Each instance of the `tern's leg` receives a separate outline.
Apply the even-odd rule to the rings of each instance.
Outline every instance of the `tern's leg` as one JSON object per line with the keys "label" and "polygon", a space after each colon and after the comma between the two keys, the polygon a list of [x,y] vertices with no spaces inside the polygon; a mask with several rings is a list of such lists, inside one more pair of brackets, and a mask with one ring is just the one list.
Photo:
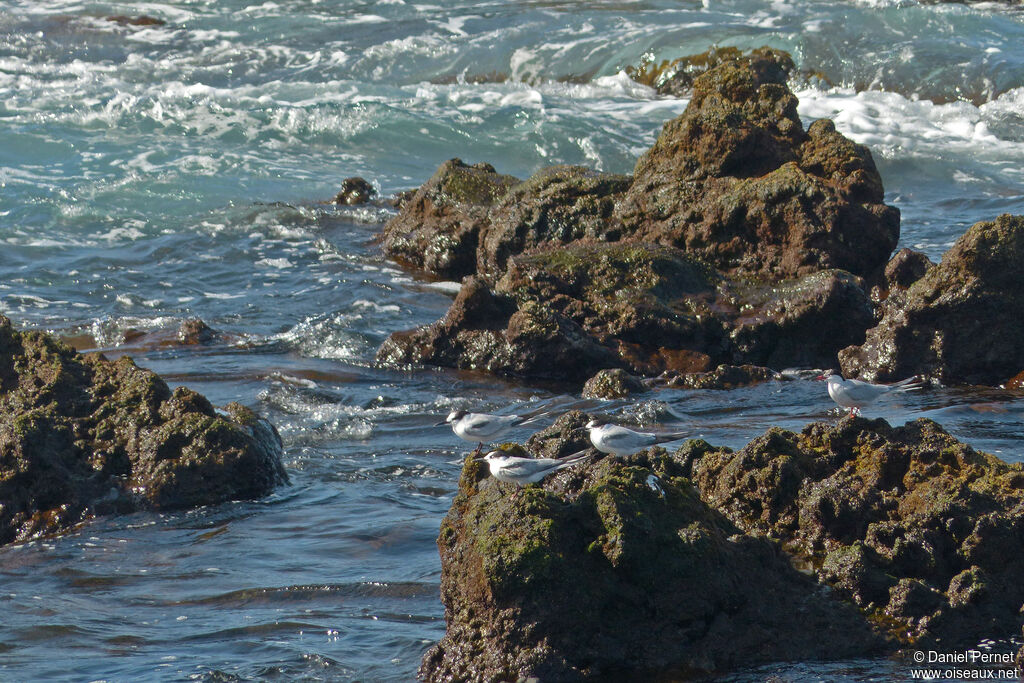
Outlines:
{"label": "tern's leg", "polygon": [[479,456],[482,451],[483,443],[479,442],[477,448],[472,452],[471,456],[475,458],[475,457]]}

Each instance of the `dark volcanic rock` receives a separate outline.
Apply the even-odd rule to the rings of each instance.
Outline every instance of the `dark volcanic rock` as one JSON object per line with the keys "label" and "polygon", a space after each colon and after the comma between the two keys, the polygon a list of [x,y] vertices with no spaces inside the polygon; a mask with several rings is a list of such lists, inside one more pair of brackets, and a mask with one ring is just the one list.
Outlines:
{"label": "dark volcanic rock", "polygon": [[634,373],[652,375],[665,371],[702,372],[719,363],[749,363],[780,368],[797,365],[826,366],[834,363],[836,351],[863,338],[863,330],[874,322],[872,308],[857,279],[841,270],[815,273],[796,280],[773,284],[751,279],[725,277],[698,260],[674,248],[631,242],[607,243],[578,242],[559,249],[539,250],[515,257],[493,290],[479,279],[468,280],[444,320],[419,330],[393,334],[378,353],[378,360],[389,364],[423,363],[582,383],[598,368],[624,368]]}
{"label": "dark volcanic rock", "polygon": [[451,510],[443,522],[438,542],[442,559],[442,599],[446,608],[447,631],[443,640],[425,655],[419,674],[428,681],[475,680],[652,680],[658,673],[677,677],[777,660],[839,658],[875,653],[886,647],[857,610],[815,586],[811,578],[795,570],[773,542],[740,534],[730,521],[704,504],[677,462],[657,450],[623,459],[609,458],[571,468],[514,496],[512,487],[490,478],[480,464],[467,459]]}
{"label": "dark volcanic rock", "polygon": [[399,214],[385,226],[383,244],[385,253],[398,260],[441,277],[457,279],[475,272],[480,229],[489,223],[488,210],[519,180],[511,176],[500,175],[488,164],[465,165],[459,158],[444,163],[412,198],[402,203]]}
{"label": "dark volcanic rock", "polygon": [[116,23],[122,26],[163,26],[167,23],[160,19],[146,15],[135,16],[135,17],[123,15],[113,15],[105,17],[106,21]]}
{"label": "dark volcanic rock", "polygon": [[610,399],[623,398],[638,393],[644,392],[648,389],[641,380],[621,369],[613,369],[611,370],[602,370],[586,381],[582,390],[582,397],[587,398]]}
{"label": "dark volcanic rock", "polygon": [[480,279],[471,278],[466,281],[445,317],[434,324],[411,331],[392,334],[377,352],[377,361],[392,365],[423,363],[521,376],[537,377],[558,381],[583,382],[596,367],[613,367],[621,364],[613,351],[603,346],[571,320],[536,301],[530,301],[517,308],[509,297],[492,292]]}
{"label": "dark volcanic rock", "polygon": [[885,281],[889,289],[907,289],[915,282],[922,278],[934,264],[924,253],[912,250],[908,248],[904,248],[894,254],[885,268],[884,273]]}
{"label": "dark volcanic rock", "polygon": [[737,452],[709,449],[697,457],[683,458],[704,501],[721,512],[745,532],[777,539],[802,562],[815,568],[819,579],[865,610],[876,624],[904,643],[918,648],[939,643],[951,650],[974,646],[980,638],[1006,638],[1020,633],[1024,585],[1018,580],[1024,570],[1024,467],[1010,465],[957,441],[932,421],[921,419],[895,429],[883,421],[845,418],[837,425],[811,424],[800,435],[774,428]]}
{"label": "dark volcanic rock", "polygon": [[526,447],[529,452],[541,457],[561,458],[592,447],[589,437],[589,431],[584,427],[593,417],[576,409],[559,416],[552,425],[532,435],[526,442]]}
{"label": "dark volcanic rock", "polygon": [[905,291],[892,294],[883,303],[881,323],[867,332],[865,344],[842,350],[840,360],[844,376],[883,381],[892,381],[916,375],[930,376],[948,384],[1001,384],[1024,370],[1024,297],[1024,217],[1004,215],[991,222],[981,222],[971,227],[954,245],[937,266],[932,267]]}
{"label": "dark volcanic rock", "polygon": [[198,318],[191,318],[182,322],[178,330],[177,338],[180,343],[186,345],[202,345],[212,343],[216,338],[216,332],[203,321]]}
{"label": "dark volcanic rock", "polygon": [[[805,132],[796,111],[797,100],[784,84],[788,61],[770,50],[721,62],[696,79],[693,99],[684,114],[667,124],[654,146],[638,161],[634,178],[603,174],[565,165],[549,168],[520,183],[484,164],[469,168],[457,160],[447,162],[384,229],[386,252],[443,278],[477,274],[443,320],[426,328],[393,334],[377,354],[386,363],[424,363],[579,383],[600,369],[621,369],[640,375],[705,372],[719,364],[834,367],[838,350],[864,342],[864,331],[878,322],[862,276],[878,282],[898,236],[898,210],[884,205],[881,181],[868,150],[837,133],[829,120],[817,121]],[[902,282],[914,272],[913,263],[892,275]]]}
{"label": "dark volcanic rock", "polygon": [[730,389],[743,386],[747,386],[777,379],[780,377],[778,372],[765,367],[750,365],[737,366],[733,365],[719,365],[716,369],[707,372],[695,373],[667,373],[658,380],[669,387],[693,389]]}
{"label": "dark volcanic rock", "polygon": [[333,203],[341,205],[358,205],[368,203],[376,194],[376,189],[367,181],[361,177],[351,177],[344,180],[339,191],[332,201]]}
{"label": "dark volcanic rock", "polygon": [[655,88],[659,94],[680,97],[689,96],[697,77],[715,67],[727,62],[735,62],[755,72],[761,80],[771,79],[784,82],[787,76],[795,70],[793,59],[787,52],[766,47],[757,48],[744,53],[734,47],[710,48],[702,53],[684,56],[674,60],[664,60],[657,65],[652,62],[644,62],[639,68],[627,67],[625,73],[638,82]]}
{"label": "dark volcanic rock", "polygon": [[899,236],[899,210],[883,204],[882,183],[869,150],[840,135],[829,120],[815,121],[805,133],[797,112],[797,102],[778,69],[755,70],[731,60],[696,78],[693,97],[684,114],[666,124],[656,143],[637,163],[632,186],[614,214],[631,238],[676,245],[724,270],[738,270],[777,278],[798,276],[827,268],[840,268],[864,277],[883,267]]}
{"label": "dark volcanic rock", "polygon": [[83,356],[46,334],[14,331],[8,320],[0,315],[0,544],[66,529],[91,515],[147,509],[177,509],[261,496],[288,479],[281,463],[281,442],[274,427],[237,403],[226,406],[227,413],[218,412],[203,396],[181,386],[172,392],[156,374],[136,367],[128,357],[112,363],[97,355]]}
{"label": "dark volcanic rock", "polygon": [[615,202],[629,187],[631,180],[628,176],[600,173],[578,166],[555,166],[541,170],[522,183],[513,187],[490,212],[490,225],[484,230],[477,256],[477,273],[500,275],[511,256],[539,246],[551,247],[584,238],[617,239],[620,233],[608,224]]}

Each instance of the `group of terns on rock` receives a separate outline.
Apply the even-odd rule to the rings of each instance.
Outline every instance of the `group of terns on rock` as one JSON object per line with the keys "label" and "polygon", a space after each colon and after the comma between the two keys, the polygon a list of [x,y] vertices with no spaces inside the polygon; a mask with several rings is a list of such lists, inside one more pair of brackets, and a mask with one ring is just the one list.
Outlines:
{"label": "group of terns on rock", "polygon": [[[474,460],[487,463],[491,476],[501,481],[522,486],[540,481],[550,474],[582,462],[591,456],[587,449],[561,458],[533,458],[516,456],[499,449],[480,455],[484,442],[491,442],[503,436],[513,428],[534,421],[537,416],[501,415],[455,410],[435,426],[450,425],[454,433],[463,440],[477,443]],[[680,440],[686,436],[681,432],[664,433],[642,432],[594,419],[587,423],[590,442],[599,452],[615,456],[625,456],[654,445]],[[889,393],[921,389],[922,383],[918,378],[912,378],[888,385],[844,378],[835,371],[817,378],[826,382],[828,394],[835,403],[854,414],[859,414],[861,408]]]}

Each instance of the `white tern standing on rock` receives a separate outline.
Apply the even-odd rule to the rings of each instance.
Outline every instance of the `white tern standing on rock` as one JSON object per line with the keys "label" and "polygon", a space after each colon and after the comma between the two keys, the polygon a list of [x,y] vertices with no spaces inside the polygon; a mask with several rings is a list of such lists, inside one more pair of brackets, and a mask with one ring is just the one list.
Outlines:
{"label": "white tern standing on rock", "polygon": [[489,451],[486,455],[474,459],[487,463],[492,476],[500,481],[516,484],[520,486],[540,481],[548,475],[564,468],[580,463],[590,456],[584,450],[563,458],[530,458],[515,456],[501,450]]}
{"label": "white tern standing on rock", "polygon": [[680,432],[665,434],[659,434],[635,431],[618,425],[604,423],[599,420],[592,420],[585,426],[589,431],[589,438],[594,447],[601,452],[618,456],[628,455],[653,445],[679,440],[685,438],[685,434]]}

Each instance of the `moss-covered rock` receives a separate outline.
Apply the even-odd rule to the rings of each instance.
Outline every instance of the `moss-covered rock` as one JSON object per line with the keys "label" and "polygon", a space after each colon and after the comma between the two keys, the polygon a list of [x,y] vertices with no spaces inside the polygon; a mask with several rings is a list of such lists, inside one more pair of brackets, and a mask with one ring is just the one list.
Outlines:
{"label": "moss-covered rock", "polygon": [[444,320],[418,330],[393,334],[377,355],[385,363],[428,363],[529,377],[582,382],[599,369],[623,368],[637,374],[654,375],[666,371],[703,372],[717,364],[747,363],[778,368],[800,365],[830,366],[840,348],[863,339],[863,330],[874,321],[872,308],[859,279],[841,271],[818,272],[790,281],[773,283],[740,276],[727,277],[685,252],[669,247],[630,242],[600,243],[581,241],[556,249],[540,250],[513,257],[500,281],[492,289],[481,279],[468,279]]}
{"label": "moss-covered rock", "polygon": [[838,425],[812,424],[799,434],[773,429],[737,452],[710,449],[685,459],[703,500],[748,533],[775,538],[803,564],[815,570],[820,580],[865,610],[875,624],[905,644],[919,648],[940,643],[949,648],[973,647],[980,637],[1008,638],[1020,632],[1024,586],[1019,581],[1024,568],[1024,466],[1006,463],[957,441],[934,422],[922,419],[894,429],[884,421],[845,417]]}
{"label": "moss-covered rock", "polygon": [[623,369],[638,375],[706,372],[719,364],[834,367],[839,349],[864,342],[864,331],[877,322],[862,276],[877,282],[898,237],[898,210],[884,205],[881,181],[868,150],[840,135],[829,120],[819,120],[805,132],[784,79],[789,62],[769,49],[745,56],[726,50],[708,59],[715,64],[695,80],[693,98],[683,115],[668,123],[652,148],[637,161],[634,177],[598,173],[570,165],[541,170],[520,183],[486,165],[469,167],[456,160],[447,162],[385,228],[385,250],[392,256],[447,278],[474,274],[443,321],[421,329],[393,334],[377,352],[384,363],[424,363],[580,383],[600,369]]}
{"label": "moss-covered rock", "polygon": [[111,362],[98,355],[81,355],[46,333],[15,331],[8,320],[0,315],[0,544],[63,530],[91,515],[147,509],[176,509],[262,496],[287,479],[281,460],[281,441],[273,427],[236,403],[219,412],[202,396],[181,386],[172,392],[156,374],[139,368],[127,357]]}
{"label": "moss-covered rock", "polygon": [[1024,370],[1024,300],[1020,295],[1024,288],[1024,217],[1004,215],[993,221],[980,222],[971,227],[943,257],[939,264],[929,268],[905,290],[890,295],[883,304],[881,322],[867,332],[865,344],[843,350],[839,356],[844,375],[880,381],[892,381],[916,375],[930,376],[948,384],[1002,384]]}
{"label": "moss-covered rock", "polygon": [[489,225],[484,229],[477,255],[477,273],[497,276],[502,273],[510,257],[536,247],[548,248],[585,238],[618,239],[619,233],[608,221],[613,211],[615,202],[629,187],[631,180],[628,176],[600,173],[580,166],[555,166],[540,170],[522,183],[513,187],[491,210]]}
{"label": "moss-covered rock", "polygon": [[714,47],[704,52],[685,56],[672,60],[665,59],[657,63],[652,59],[644,59],[638,67],[629,66],[625,70],[630,77],[640,83],[655,88],[659,94],[680,97],[689,95],[698,76],[726,62],[734,62],[761,74],[762,79],[770,76],[776,80],[783,80],[796,69],[790,53],[768,47],[762,47],[744,52],[737,47]]}
{"label": "moss-covered rock", "polygon": [[735,525],[703,503],[679,464],[662,451],[654,450],[624,459],[607,458],[558,473],[543,484],[519,490],[488,477],[480,464],[467,459],[454,503],[442,526],[438,543],[442,559],[442,593],[448,628],[444,639],[425,656],[420,673],[427,681],[540,679],[544,681],[649,679],[658,675],[689,675],[776,660],[851,657],[886,648],[858,611],[816,587],[812,579],[795,570],[772,542],[737,533]]}
{"label": "moss-covered rock", "polygon": [[881,180],[868,149],[843,137],[829,120],[815,121],[806,132],[797,113],[797,102],[778,69],[757,71],[738,61],[727,61],[696,78],[693,97],[684,114],[667,123],[653,147],[638,160],[631,187],[617,207],[615,217],[630,238],[675,245],[724,270],[756,273],[773,278],[795,277],[827,268],[841,268],[863,277],[882,269],[899,236],[899,210],[884,205]]}
{"label": "moss-covered rock", "polygon": [[484,163],[468,165],[456,158],[445,162],[425,184],[409,199],[401,203],[400,213],[385,226],[383,240],[384,253],[399,261],[441,277],[459,279],[476,271],[476,253],[482,227],[489,224],[488,211],[519,179],[498,174],[491,165]]}
{"label": "moss-covered rock", "polygon": [[610,370],[601,370],[585,382],[581,395],[585,398],[610,399],[624,398],[631,395],[644,392],[647,388],[643,381],[621,369],[612,369]]}

